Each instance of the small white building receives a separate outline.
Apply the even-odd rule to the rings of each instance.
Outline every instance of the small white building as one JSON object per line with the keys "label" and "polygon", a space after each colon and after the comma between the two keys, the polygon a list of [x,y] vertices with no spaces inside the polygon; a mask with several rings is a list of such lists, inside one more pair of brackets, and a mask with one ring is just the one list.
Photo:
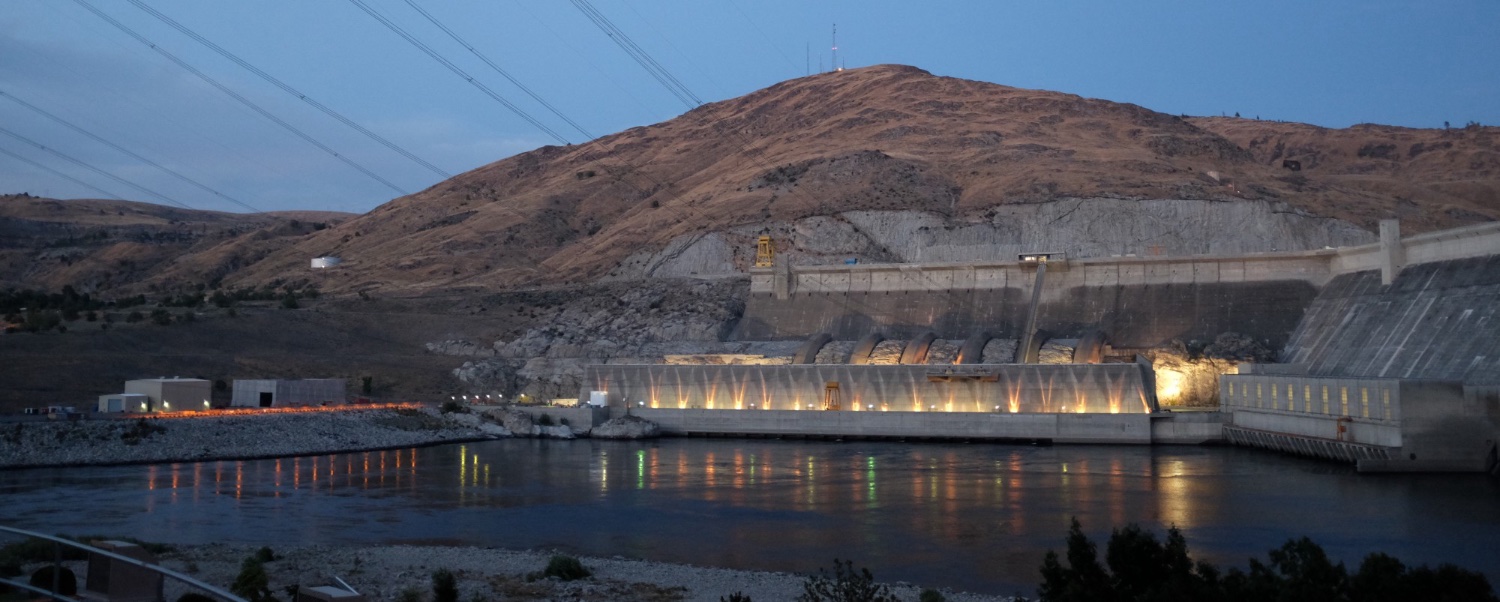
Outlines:
{"label": "small white building", "polygon": [[237,407],[260,407],[264,408],[303,405],[321,405],[327,403],[344,403],[346,399],[346,381],[342,379],[311,379],[289,380],[261,379],[238,379],[234,381],[231,405]]}
{"label": "small white building", "polygon": [[145,412],[149,404],[148,398],[145,394],[133,393],[118,393],[99,396],[96,411],[116,413],[125,412]]}
{"label": "small white building", "polygon": [[211,398],[211,382],[203,379],[173,377],[167,378],[145,379],[126,381],[124,389],[126,394],[140,394],[146,397],[144,410],[138,406],[131,411],[144,412],[164,412],[207,409]]}
{"label": "small white building", "polygon": [[342,263],[341,258],[334,256],[325,256],[311,259],[311,263],[310,267],[313,269],[324,269],[334,267]]}

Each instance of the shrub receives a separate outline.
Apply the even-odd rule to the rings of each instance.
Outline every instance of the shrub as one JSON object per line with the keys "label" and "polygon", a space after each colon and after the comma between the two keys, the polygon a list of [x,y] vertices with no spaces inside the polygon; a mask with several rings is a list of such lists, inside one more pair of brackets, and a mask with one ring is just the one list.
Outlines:
{"label": "shrub", "polygon": [[563,581],[571,581],[590,577],[592,573],[575,557],[563,555],[553,555],[541,575],[545,577],[554,577]]}
{"label": "shrub", "polygon": [[288,292],[282,297],[280,306],[284,309],[297,309],[299,306],[296,295],[292,292]]}
{"label": "shrub", "polygon": [[721,596],[720,602],[752,602],[751,597],[740,592],[736,592],[727,596]]}
{"label": "shrub", "polygon": [[275,598],[269,590],[269,578],[262,562],[258,560],[256,556],[246,557],[242,564],[242,568],[230,588],[231,592],[251,602],[275,602]]}
{"label": "shrub", "polygon": [[139,311],[131,311],[126,317],[125,321],[128,323],[136,323],[140,322],[144,320],[144,315]]}
{"label": "shrub", "polygon": [[830,577],[820,568],[818,575],[808,577],[803,583],[803,594],[795,598],[799,602],[899,602],[887,586],[874,583],[873,576],[868,569],[861,568],[857,571],[853,569],[852,562],[835,559],[833,573]]}
{"label": "shrub", "polygon": [[[73,596],[77,594],[77,580],[73,571],[65,567],[56,569],[57,589],[55,593],[67,596]],[[41,568],[34,572],[29,579],[28,585],[52,591],[55,567],[50,565]]]}
{"label": "shrub", "polygon": [[456,401],[450,400],[442,403],[439,410],[443,413],[469,413],[470,410],[461,403]]}
{"label": "shrub", "polygon": [[422,593],[420,589],[413,587],[408,587],[410,588],[403,589],[396,598],[396,602],[422,602]]}
{"label": "shrub", "polygon": [[549,414],[544,413],[540,415],[536,423],[541,426],[554,426],[555,423]]}
{"label": "shrub", "polygon": [[150,317],[153,323],[164,326],[172,324],[172,317],[171,313],[164,309],[158,308],[152,310]]}
{"label": "shrub", "polygon": [[945,602],[945,598],[939,591],[932,589],[923,589],[919,596],[919,602]]}
{"label": "shrub", "polygon": [[265,563],[273,562],[278,559],[271,548],[267,546],[261,548],[255,552],[254,557],[258,562]]}
{"label": "shrub", "polygon": [[433,602],[458,602],[458,591],[456,577],[451,571],[444,569],[432,573]]}

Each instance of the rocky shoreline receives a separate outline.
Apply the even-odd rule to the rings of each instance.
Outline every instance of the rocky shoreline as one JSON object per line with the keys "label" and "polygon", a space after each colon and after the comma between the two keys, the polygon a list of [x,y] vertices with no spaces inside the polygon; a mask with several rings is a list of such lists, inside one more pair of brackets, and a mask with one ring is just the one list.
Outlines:
{"label": "rocky shoreline", "polygon": [[341,411],[211,417],[122,420],[43,421],[0,424],[0,468],[24,468],[114,465],[192,461],[253,459],[402,448],[508,437],[512,434],[501,426],[468,414],[444,414],[431,409],[394,410],[366,409]]}
{"label": "rocky shoreline", "polygon": [[[529,414],[508,408],[494,407],[457,412],[443,412],[430,408],[406,409],[346,409],[318,412],[160,418],[31,421],[0,424],[0,469],[121,465],[222,460],[245,460],[396,449],[515,437],[566,439],[589,435],[590,430],[562,425],[538,425]],[[594,428],[600,438],[635,439],[658,436],[659,431],[653,423],[632,417],[628,420],[612,420]]]}
{"label": "rocky shoreline", "polygon": [[[340,547],[336,546],[272,547],[276,559],[264,564],[271,592],[282,600],[289,599],[287,587],[330,585],[336,575],[371,600],[400,600],[410,590],[432,599],[432,572],[444,569],[456,574],[460,600],[716,602],[738,591],[758,602],[790,601],[801,594],[805,575],[694,566],[622,558],[580,558],[593,576],[575,581],[562,581],[552,578],[528,579],[528,574],[542,571],[553,553],[542,551],[516,551],[474,547],[404,546]],[[257,553],[258,546],[218,544],[175,546],[157,559],[162,565],[214,585],[229,587],[241,570],[243,560]],[[998,602],[1015,600],[1008,597],[941,591],[948,602]],[[890,583],[892,593],[902,600],[918,600],[922,587],[914,584]],[[173,600],[189,590],[169,580],[166,599]],[[86,562],[69,563],[82,581]]]}

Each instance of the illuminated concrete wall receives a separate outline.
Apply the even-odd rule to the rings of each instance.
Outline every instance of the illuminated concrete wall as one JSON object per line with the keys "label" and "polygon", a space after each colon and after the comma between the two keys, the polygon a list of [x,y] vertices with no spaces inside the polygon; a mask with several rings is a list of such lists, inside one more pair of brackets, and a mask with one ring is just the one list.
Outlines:
{"label": "illuminated concrete wall", "polygon": [[1228,417],[1224,428],[1274,436],[1251,438],[1256,444],[1301,454],[1334,457],[1328,444],[1363,447],[1356,459],[1360,471],[1431,471],[1478,472],[1492,469],[1496,460],[1496,441],[1500,439],[1500,392],[1491,387],[1467,387],[1452,381],[1364,378],[1334,378],[1298,375],[1227,375],[1221,378],[1221,411]]}
{"label": "illuminated concrete wall", "polygon": [[[1091,365],[1032,365],[904,366],[804,365],[756,366],[597,365],[586,367],[584,399],[590,390],[607,391],[611,407],[756,410],[803,410],[822,409],[828,383],[837,383],[843,411],[1033,413],[1150,413],[1155,406],[1154,392],[1147,385],[1143,368],[1135,364],[1099,364]],[[950,369],[960,374],[945,374]]]}
{"label": "illuminated concrete wall", "polygon": [[[1225,331],[1241,332],[1282,344],[1329,275],[1330,250],[1242,257],[1096,258],[1050,267],[1043,288],[1037,326],[1057,334],[1076,335],[1093,328],[1103,328],[1117,346],[1138,347],[1153,346],[1172,339],[1210,339]],[[873,331],[892,338],[910,338],[932,329],[940,338],[961,339],[981,329],[1001,338],[1021,338],[1036,271],[1014,261],[983,264],[903,264],[799,267],[779,272],[768,269],[752,270],[751,296],[735,335],[739,340],[770,340],[806,337],[824,331],[839,339],[857,339]]]}

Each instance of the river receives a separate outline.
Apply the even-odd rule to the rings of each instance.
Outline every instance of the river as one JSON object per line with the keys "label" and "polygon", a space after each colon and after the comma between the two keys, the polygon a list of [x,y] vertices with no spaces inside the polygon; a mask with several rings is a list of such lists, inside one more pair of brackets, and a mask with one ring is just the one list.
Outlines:
{"label": "river", "polygon": [[1466,475],[1356,475],[1349,467],[1246,449],[1215,447],[1071,446],[673,439],[645,442],[507,440],[404,450],[237,462],[0,471],[0,523],[52,533],[128,536],[169,543],[340,544],[445,544],[562,550],[575,553],[760,570],[809,572],[844,557],[872,570],[877,578],[987,593],[1033,595],[1044,551],[1061,548],[1070,517],[1076,516],[1101,546],[1110,529],[1133,521],[1160,531],[1173,524],[1183,530],[1194,557],[1236,567],[1293,537],[1306,535],[1351,566],[1370,551],[1385,551],[1411,564],[1446,562],[1486,571],[1494,584],[1500,577],[1500,480]]}

